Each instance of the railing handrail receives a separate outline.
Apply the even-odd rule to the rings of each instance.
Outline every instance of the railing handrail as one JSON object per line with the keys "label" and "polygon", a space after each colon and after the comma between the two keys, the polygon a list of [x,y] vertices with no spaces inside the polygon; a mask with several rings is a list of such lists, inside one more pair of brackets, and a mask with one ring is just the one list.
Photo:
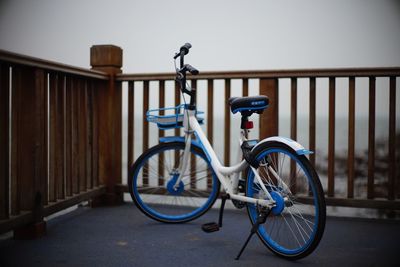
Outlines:
{"label": "railing handrail", "polygon": [[[276,70],[259,70],[237,71],[206,71],[194,76],[190,76],[196,79],[229,79],[274,78],[288,78],[297,77],[297,78],[318,77],[381,77],[400,76],[400,67],[372,67],[368,68],[343,68],[309,69],[298,69]],[[118,74],[116,80],[119,81],[145,81],[168,80],[175,80],[175,73],[169,72],[164,73],[148,73],[126,74]]]}
{"label": "railing handrail", "polygon": [[109,75],[103,72],[99,71],[82,68],[60,63],[46,60],[24,55],[11,52],[0,49],[0,61],[3,61],[15,64],[28,66],[40,68],[56,72],[62,72],[68,74],[83,76],[83,77],[99,79],[104,80],[109,80]]}

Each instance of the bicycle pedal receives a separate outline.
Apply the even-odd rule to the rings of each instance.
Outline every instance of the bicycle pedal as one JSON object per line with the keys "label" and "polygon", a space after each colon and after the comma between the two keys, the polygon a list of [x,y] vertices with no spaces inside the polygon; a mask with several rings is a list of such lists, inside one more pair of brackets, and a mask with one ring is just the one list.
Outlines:
{"label": "bicycle pedal", "polygon": [[218,224],[219,223],[213,222],[209,222],[211,223],[206,223],[202,225],[202,230],[207,233],[210,233],[215,232],[220,230],[220,228]]}

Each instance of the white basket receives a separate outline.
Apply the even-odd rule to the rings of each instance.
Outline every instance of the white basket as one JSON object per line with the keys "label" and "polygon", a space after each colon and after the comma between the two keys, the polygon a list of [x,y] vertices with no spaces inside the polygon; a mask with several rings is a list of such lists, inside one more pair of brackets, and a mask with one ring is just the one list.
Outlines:
{"label": "white basket", "polygon": [[[156,123],[158,127],[163,130],[183,127],[183,119],[184,115],[183,113],[185,108],[185,104],[174,107],[148,110],[146,116],[148,122]],[[204,112],[200,111],[196,111],[196,117],[199,123],[202,124],[204,120]]]}

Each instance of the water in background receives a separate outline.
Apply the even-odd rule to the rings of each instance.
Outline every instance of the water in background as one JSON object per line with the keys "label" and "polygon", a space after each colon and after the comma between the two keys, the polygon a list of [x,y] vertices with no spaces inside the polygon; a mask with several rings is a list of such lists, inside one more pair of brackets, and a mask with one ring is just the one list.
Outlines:
{"label": "water in background", "polygon": [[[328,118],[316,118],[316,150],[315,152],[317,160],[323,161],[327,157],[328,151]],[[336,118],[335,125],[335,154],[347,154],[348,142],[348,118]],[[357,118],[355,124],[355,145],[356,153],[361,153],[368,148],[368,118]],[[223,162],[224,158],[224,118],[218,117],[214,117],[214,142],[213,146],[220,160]],[[231,154],[230,163],[236,162],[236,152],[240,146],[238,142],[240,127],[240,116],[231,116]],[[309,146],[309,123],[307,117],[298,117],[297,128],[297,141],[307,149]],[[142,117],[135,117],[134,144],[134,159],[138,158],[142,152]],[[375,140],[388,140],[388,122],[386,118],[376,118]],[[279,136],[290,137],[290,117],[281,117],[279,120]],[[154,124],[150,123],[150,128],[149,147],[158,144],[158,127]],[[254,128],[250,133],[250,138],[259,139],[259,121],[257,115],[253,115]],[[123,131],[124,148],[126,152],[127,130]],[[174,130],[164,130],[165,136],[174,136]],[[202,127],[206,133],[207,127],[207,121]],[[124,164],[126,167],[126,153],[124,153]],[[398,130],[400,129],[398,124]]]}

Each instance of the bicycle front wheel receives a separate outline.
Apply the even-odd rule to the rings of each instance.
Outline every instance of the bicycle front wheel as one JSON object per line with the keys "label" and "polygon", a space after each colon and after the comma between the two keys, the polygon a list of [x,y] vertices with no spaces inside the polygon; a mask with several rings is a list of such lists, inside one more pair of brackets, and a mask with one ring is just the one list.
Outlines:
{"label": "bicycle front wheel", "polygon": [[129,177],[129,188],[132,199],[144,214],[155,220],[167,223],[180,223],[190,221],[197,218],[206,212],[214,203],[219,194],[220,184],[218,179],[214,173],[209,162],[203,152],[196,146],[192,145],[188,162],[188,166],[180,181],[177,185],[177,180],[180,174],[179,167],[182,160],[185,147],[184,142],[171,142],[169,143],[162,143],[153,147],[140,156],[131,169]]}
{"label": "bicycle front wheel", "polygon": [[[282,143],[276,142],[269,142],[256,148],[254,152],[255,160],[259,165],[257,172],[269,193],[276,203],[276,207],[272,208],[265,224],[260,225],[257,233],[262,242],[272,251],[279,256],[293,260],[302,258],[310,254],[317,246],[324,232],[326,212],[325,202],[322,187],[317,174],[312,166],[304,155],[299,155],[289,147]],[[254,175],[253,171],[249,171],[246,184],[246,196],[262,199],[266,199],[267,197]],[[252,204],[248,204],[247,209],[252,225],[256,222],[258,214],[258,208]]]}

